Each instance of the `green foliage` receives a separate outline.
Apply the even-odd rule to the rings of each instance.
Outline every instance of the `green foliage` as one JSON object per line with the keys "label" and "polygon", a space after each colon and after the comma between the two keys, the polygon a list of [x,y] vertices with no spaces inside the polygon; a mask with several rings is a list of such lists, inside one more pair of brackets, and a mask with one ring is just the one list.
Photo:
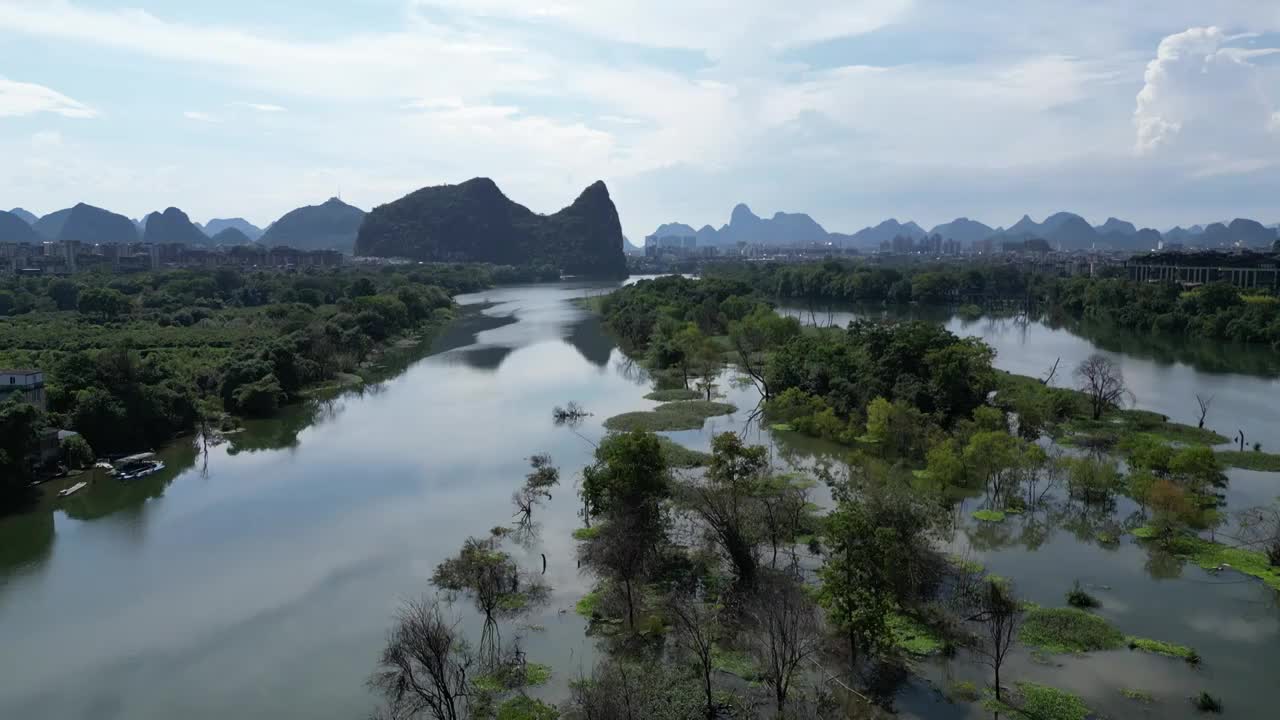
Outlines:
{"label": "green foliage", "polygon": [[1124,646],[1126,637],[1105,620],[1097,616],[1075,608],[1037,608],[1027,611],[1020,633],[1020,639],[1025,644],[1052,653],[1075,653],[1117,649]]}
{"label": "green foliage", "polygon": [[622,432],[646,431],[651,432],[672,431],[700,429],[708,418],[736,412],[737,408],[729,404],[699,400],[693,401],[666,403],[650,411],[629,412],[609,418],[604,422],[606,429]]}
{"label": "green foliage", "polygon": [[1070,591],[1066,595],[1067,603],[1072,607],[1082,609],[1089,609],[1099,607],[1101,603],[1093,596],[1084,590],[1077,579]]}
{"label": "green foliage", "polygon": [[983,509],[975,511],[972,515],[975,519],[983,522],[994,523],[1003,523],[1006,519],[1006,513],[999,510]]}
{"label": "green foliage", "polygon": [[1079,697],[1065,691],[1039,684],[1027,682],[1015,684],[1023,699],[1014,713],[1028,720],[1084,720],[1090,716],[1090,710]]}
{"label": "green foliage", "polygon": [[1154,697],[1148,692],[1138,689],[1124,688],[1119,692],[1126,698],[1144,704],[1151,704],[1155,702]]}
{"label": "green foliage", "polygon": [[713,669],[730,674],[750,682],[759,680],[761,676],[761,670],[758,662],[748,653],[742,651],[728,649],[716,644],[712,649],[711,657]]}
{"label": "green foliage", "polygon": [[1280,472],[1280,454],[1251,451],[1242,452],[1236,451],[1217,451],[1216,455],[1221,464],[1225,466],[1263,472]]}
{"label": "green foliage", "polygon": [[1171,643],[1144,638],[1131,636],[1126,638],[1126,643],[1130,649],[1135,649],[1181,659],[1193,665],[1201,663],[1201,656],[1192,648]]}
{"label": "green foliage", "polygon": [[677,401],[696,400],[700,398],[701,394],[696,391],[682,388],[659,390],[652,392],[645,396],[646,399],[661,402],[670,402]]}
{"label": "green foliage", "polygon": [[600,527],[598,526],[574,529],[572,536],[575,540],[583,541],[590,540],[598,536]]}
{"label": "green foliage", "polygon": [[1221,713],[1223,708],[1220,700],[1206,691],[1202,691],[1198,695],[1192,698],[1192,703],[1199,711],[1209,713]]}
{"label": "green foliage", "polygon": [[1280,567],[1272,565],[1267,555],[1263,552],[1231,547],[1198,538],[1186,540],[1191,549],[1190,558],[1202,568],[1211,569],[1227,566],[1234,570],[1259,579],[1274,589],[1280,590]]}
{"label": "green foliage", "polygon": [[537,700],[522,695],[505,701],[498,709],[497,720],[557,720],[560,716],[559,711],[554,707]]}
{"label": "green foliage", "polygon": [[491,281],[487,269],[421,265],[405,273],[356,270],[313,271],[285,274],[221,268],[215,271],[174,270],[124,277],[89,272],[70,279],[18,279],[7,281],[20,313],[0,324],[0,365],[39,368],[45,372],[50,412],[70,422],[61,425],[80,432],[96,451],[108,454],[155,447],[195,427],[197,408],[212,404],[224,410],[255,416],[269,415],[310,386],[319,385],[368,361],[381,340],[444,322],[452,305],[448,292],[479,289]]}
{"label": "green foliage", "polygon": [[89,443],[81,436],[77,434],[68,437],[61,442],[61,453],[68,467],[75,469],[83,469],[95,464],[95,455]]}
{"label": "green foliage", "polygon": [[575,612],[583,617],[590,618],[596,617],[600,610],[601,600],[601,591],[598,589],[594,589],[579,599],[575,605]]}
{"label": "green foliage", "polygon": [[978,688],[973,682],[967,681],[958,681],[950,685],[948,694],[954,700],[962,702],[975,702],[981,698],[981,693]]}
{"label": "green foliage", "polygon": [[639,431],[610,435],[603,440],[595,453],[595,463],[584,470],[581,493],[589,513],[594,516],[619,512],[644,510],[653,515],[658,513],[658,503],[671,495],[669,471],[656,435]]}
{"label": "green foliage", "polygon": [[688,469],[708,466],[711,461],[711,455],[707,453],[690,449],[667,437],[659,436],[658,439],[664,461],[668,467],[676,469]]}
{"label": "green foliage", "polygon": [[35,476],[32,460],[38,453],[41,435],[47,423],[45,414],[37,408],[14,397],[0,400],[0,515],[21,507],[31,500],[32,495],[29,483]]}
{"label": "green foliage", "polygon": [[894,645],[908,654],[920,657],[934,656],[941,653],[945,646],[943,639],[932,629],[913,618],[894,611],[888,616],[888,626],[893,638]]}

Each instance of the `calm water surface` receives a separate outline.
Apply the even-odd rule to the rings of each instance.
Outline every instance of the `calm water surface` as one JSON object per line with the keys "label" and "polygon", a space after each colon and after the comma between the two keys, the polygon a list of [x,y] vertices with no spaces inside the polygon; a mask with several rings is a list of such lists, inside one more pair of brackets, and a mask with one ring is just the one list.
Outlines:
{"label": "calm water surface", "polygon": [[[527,570],[538,570],[545,552],[553,595],[547,607],[502,629],[504,640],[519,636],[529,659],[553,665],[556,675],[538,694],[554,699],[593,664],[596,651],[572,605],[592,584],[576,568],[571,530],[579,525],[574,485],[609,415],[650,407],[648,381],[570,299],[611,289],[603,283],[504,288],[459,298],[464,317],[434,343],[433,354],[379,385],[257,424],[203,456],[185,444],[165,451],[166,473],[134,484],[103,480],[55,508],[0,521],[0,718],[362,718],[374,702],[364,687],[398,603],[428,591],[431,570],[467,537],[512,520],[511,493],[522,483],[530,454],[548,451],[562,470],[562,486],[534,516],[540,532],[528,546],[509,548]],[[1014,579],[1030,600],[1057,605],[1074,578],[1089,585],[1122,631],[1195,646],[1206,659],[1202,668],[1126,651],[1037,663],[1024,654],[1012,661],[1007,677],[1039,680],[1074,690],[1111,717],[1194,717],[1183,697],[1204,687],[1226,698],[1226,717],[1269,717],[1280,699],[1280,607],[1262,585],[1156,558],[1129,542],[1108,550],[1091,541],[1098,519],[1064,503],[998,527],[968,528],[955,536],[953,548]],[[1195,391],[1217,394],[1214,416],[1279,449],[1275,380],[1265,374],[1266,359],[1243,363],[1238,373],[1116,349],[1141,405],[1192,421]],[[981,335],[998,348],[1000,367],[1039,375],[1060,355],[1065,369],[1094,350],[1093,341],[1039,324],[969,323],[940,318],[958,332]],[[759,396],[725,378],[721,389],[742,410],[672,438],[705,450],[714,431],[738,430],[773,448],[777,462],[803,465],[836,449],[795,437],[775,438],[748,420]],[[981,717],[975,706],[950,704],[924,681],[912,680],[898,693],[897,707],[907,718]],[[1280,495],[1280,475],[1232,472],[1231,504],[1240,506]],[[963,660],[920,665],[936,688],[958,678],[983,683],[986,673]],[[552,423],[550,409],[574,399],[595,414],[575,433]],[[1118,696],[1122,686],[1148,690],[1162,700],[1147,711]],[[467,631],[478,635],[480,621],[460,602],[454,609]]]}

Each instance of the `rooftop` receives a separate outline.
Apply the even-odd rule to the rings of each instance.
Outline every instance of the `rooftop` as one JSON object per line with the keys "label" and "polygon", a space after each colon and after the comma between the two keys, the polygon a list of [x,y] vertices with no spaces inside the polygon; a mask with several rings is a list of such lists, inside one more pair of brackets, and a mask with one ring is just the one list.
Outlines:
{"label": "rooftop", "polygon": [[38,374],[43,372],[37,369],[10,369],[0,368],[0,375],[29,375]]}

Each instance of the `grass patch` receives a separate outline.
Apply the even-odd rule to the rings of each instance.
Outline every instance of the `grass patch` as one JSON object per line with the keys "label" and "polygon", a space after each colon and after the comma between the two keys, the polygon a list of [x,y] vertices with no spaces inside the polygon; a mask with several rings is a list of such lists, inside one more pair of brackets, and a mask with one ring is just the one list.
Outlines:
{"label": "grass patch", "polygon": [[986,571],[985,565],[979,561],[955,555],[952,555],[947,558],[949,563],[958,570],[970,574],[980,574]]}
{"label": "grass patch", "polygon": [[708,466],[711,461],[711,454],[694,450],[687,448],[675,441],[660,435],[658,439],[662,456],[668,467],[680,469],[688,469]]}
{"label": "grass patch", "polygon": [[575,529],[572,534],[573,538],[580,541],[586,541],[592,539],[598,535],[600,531],[599,525],[594,527],[587,527]]}
{"label": "grass patch", "polygon": [[897,613],[891,613],[888,619],[888,625],[893,635],[895,646],[909,654],[921,657],[926,657],[938,654],[942,652],[945,643],[929,628],[913,618]]}
{"label": "grass patch", "polygon": [[1130,636],[1127,640],[1128,648],[1181,659],[1191,664],[1200,664],[1201,658],[1193,648],[1155,640]]}
{"label": "grass patch", "polygon": [[1222,464],[1226,466],[1262,472],[1280,472],[1280,454],[1266,453],[1262,452],[1218,451],[1214,454]]}
{"label": "grass patch", "polygon": [[575,605],[575,610],[577,614],[587,618],[593,618],[599,616],[602,597],[600,589],[593,589],[581,598]]}
{"label": "grass patch", "polygon": [[1085,720],[1090,714],[1090,710],[1079,697],[1071,693],[1048,686],[1027,682],[1015,684],[1022,696],[1022,702],[1017,711],[1023,717],[1036,720]]}
{"label": "grass patch", "polygon": [[967,681],[960,681],[950,685],[949,694],[953,700],[963,702],[975,702],[981,698],[981,694],[979,689],[974,683]]}
{"label": "grass patch", "polygon": [[1158,531],[1154,528],[1150,526],[1141,526],[1132,530],[1132,535],[1136,538],[1145,540],[1157,537]]}
{"label": "grass patch", "polygon": [[651,432],[693,430],[700,429],[708,418],[736,412],[737,408],[731,404],[702,401],[686,401],[663,404],[651,411],[643,411],[624,413],[610,418],[603,423],[607,429],[620,432],[647,431]]}
{"label": "grass patch", "polygon": [[683,388],[657,390],[646,395],[645,399],[661,402],[666,402],[696,400],[701,398],[702,394],[697,391]]}
{"label": "grass patch", "polygon": [[1125,698],[1145,704],[1151,704],[1155,701],[1153,696],[1148,692],[1136,689],[1123,688],[1121,693]]}
{"label": "grass patch", "polygon": [[1074,417],[1063,426],[1070,436],[1063,439],[1065,445],[1114,447],[1123,441],[1144,437],[1167,443],[1186,445],[1214,446],[1229,442],[1229,438],[1213,431],[1170,421],[1160,414],[1148,411],[1131,409],[1110,412],[1097,421],[1086,415]]}
{"label": "grass patch", "polygon": [[1006,517],[1006,513],[999,510],[984,509],[976,511],[972,514],[973,518],[982,522],[997,523],[1005,522]]}
{"label": "grass patch", "polygon": [[1117,649],[1125,645],[1125,636],[1103,618],[1075,608],[1035,608],[1027,611],[1019,637],[1024,644],[1053,653],[1064,654]]}
{"label": "grass patch", "polygon": [[1204,569],[1212,569],[1227,565],[1234,570],[1261,580],[1273,589],[1280,590],[1280,567],[1272,566],[1266,555],[1262,552],[1231,547],[1198,538],[1194,538],[1190,542],[1191,551],[1189,555],[1192,561]]}
{"label": "grass patch", "polygon": [[543,685],[552,677],[552,670],[549,665],[534,663],[526,663],[524,667],[524,676],[520,676],[518,668],[510,667],[479,677],[474,682],[475,688],[483,692],[492,693],[500,693],[518,688]]}
{"label": "grass patch", "polygon": [[770,426],[770,430],[776,432],[795,432],[794,427],[788,423],[775,423]]}
{"label": "grass patch", "polygon": [[541,701],[524,696],[520,696],[509,699],[499,707],[495,720],[557,720],[561,715],[556,708]]}
{"label": "grass patch", "polygon": [[714,669],[733,675],[748,681],[756,681],[760,676],[760,668],[756,661],[745,652],[730,650],[719,645],[714,645],[712,651],[712,665]]}

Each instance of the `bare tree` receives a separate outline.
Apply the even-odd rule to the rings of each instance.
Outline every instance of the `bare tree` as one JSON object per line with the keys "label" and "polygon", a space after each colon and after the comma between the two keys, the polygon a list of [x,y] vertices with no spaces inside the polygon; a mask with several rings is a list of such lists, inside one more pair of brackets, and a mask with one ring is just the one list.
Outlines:
{"label": "bare tree", "polygon": [[459,720],[465,717],[469,691],[468,675],[476,661],[465,642],[445,619],[437,602],[418,600],[409,602],[401,609],[396,625],[390,633],[381,657],[378,670],[368,681],[369,687],[380,694],[384,702],[382,716],[398,720],[416,718],[433,718],[437,720]]}
{"label": "bare tree", "polygon": [[1047,376],[1041,381],[1044,386],[1051,386],[1053,380],[1056,375],[1061,359],[1059,356],[1055,361]]}
{"label": "bare tree", "polygon": [[611,514],[608,521],[598,526],[598,533],[578,547],[580,565],[586,565],[612,580],[623,594],[629,630],[636,631],[637,591],[649,574],[660,553],[659,544],[663,541],[664,529],[654,525],[654,520],[646,518],[641,514],[619,512]]}
{"label": "bare tree", "polygon": [[981,592],[978,611],[967,619],[981,625],[973,651],[994,670],[994,688],[996,700],[1001,699],[1001,669],[1014,645],[1021,622],[1023,611],[1022,606],[1007,581],[988,578]]}
{"label": "bare tree", "polygon": [[1206,418],[1215,396],[1211,395],[1206,397],[1196,393],[1195,397],[1198,404],[1200,415],[1199,414],[1198,428],[1203,429],[1205,424]]}
{"label": "bare tree", "polygon": [[1093,419],[1098,420],[1107,409],[1124,407],[1126,400],[1132,398],[1132,393],[1127,389],[1121,368],[1112,360],[1100,354],[1094,354],[1080,364],[1075,371],[1075,375],[1080,385],[1080,390],[1088,395],[1090,401]]}
{"label": "bare tree", "polygon": [[713,651],[719,627],[719,611],[717,605],[696,593],[675,592],[668,600],[667,609],[675,631],[674,636],[678,646],[696,660],[702,678],[706,704],[706,717],[711,720],[715,717],[715,707],[712,684],[713,662]]}
{"label": "bare tree", "polygon": [[748,606],[748,616],[755,626],[751,635],[750,648],[761,667],[764,681],[773,691],[778,715],[782,717],[789,691],[799,667],[818,651],[822,639],[816,606],[808,595],[791,577],[778,573],[769,573],[761,582],[759,591]]}

